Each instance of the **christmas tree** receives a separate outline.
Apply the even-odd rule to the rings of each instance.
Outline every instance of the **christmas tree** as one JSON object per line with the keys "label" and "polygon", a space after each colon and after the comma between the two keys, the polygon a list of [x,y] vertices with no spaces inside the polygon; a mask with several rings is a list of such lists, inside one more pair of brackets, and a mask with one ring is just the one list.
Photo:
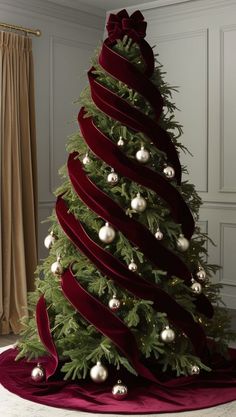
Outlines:
{"label": "christmas tree", "polygon": [[[140,11],[129,16],[124,10],[115,15],[111,15],[107,24],[108,36],[92,60],[92,67],[88,72],[89,87],[82,92],[80,99],[81,108],[78,117],[80,130],[70,137],[67,147],[69,155],[68,162],[60,171],[63,180],[56,192],[57,199],[55,209],[50,219],[50,233],[44,240],[50,254],[37,269],[36,290],[28,295],[32,316],[25,321],[21,339],[18,344],[18,358],[37,358],[49,353],[53,361],[45,373],[48,379],[58,367],[66,379],[83,379],[90,376],[94,382],[104,381],[110,369],[125,369],[134,374],[156,381],[164,374],[174,376],[198,374],[211,371],[211,356],[213,351],[226,353],[228,343],[232,336],[228,314],[221,301],[219,285],[210,281],[218,267],[207,263],[206,234],[202,233],[197,223],[201,200],[190,181],[182,180],[182,174],[188,172],[180,163],[180,153],[188,151],[181,142],[182,127],[174,118],[176,107],[172,100],[173,88],[165,81],[163,69],[151,47],[145,40],[146,24]],[[41,377],[36,371],[36,379]]]}

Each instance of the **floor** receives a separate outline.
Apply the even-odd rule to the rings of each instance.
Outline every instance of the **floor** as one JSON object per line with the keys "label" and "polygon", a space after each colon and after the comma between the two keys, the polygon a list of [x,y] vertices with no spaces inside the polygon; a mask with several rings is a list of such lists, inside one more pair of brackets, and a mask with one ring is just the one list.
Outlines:
{"label": "floor", "polygon": [[[23,399],[12,394],[6,390],[0,385],[0,412],[1,416],[8,417],[78,417],[91,417],[95,416],[100,417],[102,414],[92,414],[81,412],[49,407],[31,402]],[[180,413],[169,413],[149,415],[155,417],[159,416],[166,417],[236,417],[236,401],[216,407],[212,407],[207,409]],[[17,337],[13,335],[8,336],[0,336],[0,353],[4,350],[6,346],[16,343]],[[120,415],[112,414],[106,414],[105,417],[120,417]],[[136,415],[136,417],[146,417],[143,415]]]}

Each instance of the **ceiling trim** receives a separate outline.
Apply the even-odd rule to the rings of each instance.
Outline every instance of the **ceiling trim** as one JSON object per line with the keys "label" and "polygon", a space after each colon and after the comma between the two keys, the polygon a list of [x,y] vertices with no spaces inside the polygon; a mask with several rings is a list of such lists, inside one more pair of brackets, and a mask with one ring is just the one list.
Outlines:
{"label": "ceiling trim", "polygon": [[93,11],[88,10],[81,10],[64,5],[45,0],[0,0],[0,10],[2,6],[6,9],[16,8],[21,12],[31,12],[58,19],[75,24],[100,30],[102,31],[104,27],[105,17],[105,12],[101,13],[101,10],[94,8]]}

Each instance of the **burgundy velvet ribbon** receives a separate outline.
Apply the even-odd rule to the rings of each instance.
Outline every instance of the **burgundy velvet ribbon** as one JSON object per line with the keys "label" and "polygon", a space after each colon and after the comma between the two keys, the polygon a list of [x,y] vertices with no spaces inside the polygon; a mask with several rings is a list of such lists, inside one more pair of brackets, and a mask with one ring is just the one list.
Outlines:
{"label": "burgundy velvet ribbon", "polygon": [[126,35],[138,44],[146,66],[144,73],[148,77],[152,76],[154,69],[154,56],[152,48],[150,46],[144,39],[146,35],[146,28],[147,24],[144,22],[144,18],[140,11],[135,11],[129,18],[129,16],[126,10],[122,10],[116,14],[110,14],[107,24],[108,36],[104,43],[109,47],[115,44],[118,39],[123,39],[124,35]]}
{"label": "burgundy velvet ribbon", "polygon": [[[86,175],[79,159],[74,159],[71,155],[68,160],[68,170],[70,178],[75,190],[85,204],[105,220],[109,222],[119,230],[143,252],[146,257],[154,263],[157,267],[168,271],[169,274],[177,276],[183,279],[187,284],[191,284],[191,273],[183,261],[173,252],[169,249],[165,248],[145,227],[133,218],[128,218],[122,208],[96,186]],[[198,306],[205,315],[212,317],[213,313],[213,309],[211,304],[204,294],[199,295]]]}
{"label": "burgundy velvet ribbon", "polygon": [[76,192],[84,203],[99,216],[111,224],[125,235],[129,241],[130,241],[142,251],[145,256],[159,268],[162,269],[167,270],[169,274],[177,276],[183,279],[186,283],[190,283],[192,277],[190,271],[182,260],[173,252],[169,249],[165,248],[146,227],[136,220],[127,216],[122,208],[95,185],[86,175],[79,159],[74,159],[70,157],[68,160],[68,170],[70,178]]}
{"label": "burgundy velvet ribbon", "polygon": [[98,108],[112,118],[119,121],[121,123],[136,131],[143,132],[153,143],[161,151],[166,153],[168,161],[175,169],[175,177],[179,185],[181,182],[181,167],[176,149],[168,133],[158,125],[156,121],[152,119],[136,108],[131,105],[125,100],[101,84],[96,79],[96,75],[92,72],[92,68],[88,73],[92,99]]}
{"label": "burgundy velvet ribbon", "polygon": [[190,239],[194,231],[194,221],[190,210],[183,198],[176,188],[167,180],[161,175],[147,167],[143,166],[139,163],[129,158],[105,135],[95,126],[91,117],[84,117],[85,113],[83,109],[81,109],[78,118],[81,131],[87,144],[94,154],[104,161],[109,165],[114,168],[116,172],[156,192],[168,205],[171,211],[174,220],[182,225],[182,231],[186,238]]}
{"label": "burgundy velvet ribbon", "polygon": [[38,331],[39,336],[42,343],[45,347],[47,351],[50,355],[50,360],[48,360],[45,368],[46,376],[46,380],[55,373],[58,365],[58,360],[59,362],[57,351],[51,334],[49,318],[47,310],[44,296],[42,295],[39,299],[37,303],[36,310],[36,319]]}
{"label": "burgundy velvet ribbon", "polygon": [[106,336],[123,352],[139,375],[153,382],[157,382],[156,378],[141,362],[139,358],[139,352],[136,341],[134,336],[127,326],[103,304],[84,289],[79,283],[73,275],[70,269],[67,269],[63,274],[61,278],[61,286],[63,293],[68,300],[81,315],[97,329]]}
{"label": "burgundy velvet ribbon", "polygon": [[193,320],[193,317],[170,296],[156,285],[146,280],[136,273],[131,271],[122,263],[116,258],[93,241],[88,235],[81,224],[72,213],[68,213],[68,209],[65,202],[62,197],[58,197],[56,204],[56,212],[58,220],[62,228],[72,242],[102,273],[139,298],[153,301],[153,308],[157,311],[161,311],[166,313],[169,319],[173,324],[181,329],[190,339],[198,356],[204,358],[206,350],[206,338],[202,327]]}
{"label": "burgundy velvet ribbon", "polygon": [[107,28],[109,40],[112,42],[122,38],[126,35],[132,39],[137,42],[146,36],[146,30],[147,24],[144,20],[142,13],[138,10],[134,12],[130,17],[127,12],[124,8],[116,14],[110,14],[106,27]]}
{"label": "burgundy velvet ribbon", "polygon": [[111,75],[120,81],[124,83],[144,97],[151,105],[154,109],[157,120],[158,120],[161,114],[163,106],[163,99],[157,87],[143,74],[131,63],[127,59],[116,52],[115,50],[111,49],[105,41],[103,44],[99,58],[99,62],[102,67],[106,71]]}

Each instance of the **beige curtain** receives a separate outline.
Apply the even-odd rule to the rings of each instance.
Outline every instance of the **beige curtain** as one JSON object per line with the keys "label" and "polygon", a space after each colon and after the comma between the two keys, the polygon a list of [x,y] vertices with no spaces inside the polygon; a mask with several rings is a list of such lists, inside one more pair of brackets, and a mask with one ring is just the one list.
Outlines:
{"label": "beige curtain", "polygon": [[21,326],[19,321],[22,316],[27,314],[27,292],[34,289],[34,273],[37,261],[37,182],[34,93],[33,64],[31,39],[24,36],[8,32],[0,32],[0,133],[1,155],[1,252],[0,267],[1,271],[0,282],[0,334],[6,334],[10,332],[19,333]]}

